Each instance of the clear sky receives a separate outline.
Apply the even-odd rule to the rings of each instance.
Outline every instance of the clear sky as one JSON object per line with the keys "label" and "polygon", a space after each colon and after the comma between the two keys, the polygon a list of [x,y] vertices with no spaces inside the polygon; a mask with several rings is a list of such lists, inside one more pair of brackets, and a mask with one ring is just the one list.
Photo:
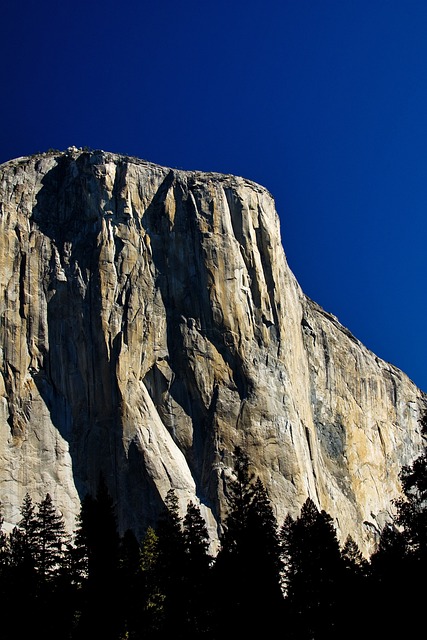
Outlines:
{"label": "clear sky", "polygon": [[0,104],[0,162],[51,148],[63,149],[73,145],[129,154],[166,166],[237,174],[263,184],[273,195],[281,221],[282,239],[288,262],[306,294],[331,313],[374,353],[402,369],[419,386],[427,392],[427,312],[425,279],[427,274],[427,0],[215,0],[119,0],[23,0],[3,3],[0,26],[1,83]]}

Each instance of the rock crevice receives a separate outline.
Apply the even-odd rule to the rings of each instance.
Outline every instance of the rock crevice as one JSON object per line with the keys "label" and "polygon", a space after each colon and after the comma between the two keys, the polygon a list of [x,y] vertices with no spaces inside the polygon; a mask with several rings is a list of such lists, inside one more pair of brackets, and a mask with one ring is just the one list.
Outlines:
{"label": "rock crevice", "polygon": [[350,533],[367,553],[372,549],[376,533],[391,515],[392,500],[400,494],[399,470],[418,456],[422,443],[419,422],[427,397],[401,371],[377,358],[331,315],[305,296],[285,260],[273,198],[265,189],[245,179],[227,175],[180,171],[109,153],[74,150],[17,159],[0,166],[0,498],[10,526],[19,520],[19,509],[26,491],[39,501],[48,491],[72,528],[84,493],[95,490],[101,471],[115,500],[121,531],[131,526],[138,534],[155,522],[169,488],[174,487],[183,511],[190,500],[201,505],[214,540],[227,510],[226,483],[232,469],[232,453],[236,444],[244,448],[269,494],[280,525],[288,512],[295,516],[308,495],[334,518],[342,540]]}

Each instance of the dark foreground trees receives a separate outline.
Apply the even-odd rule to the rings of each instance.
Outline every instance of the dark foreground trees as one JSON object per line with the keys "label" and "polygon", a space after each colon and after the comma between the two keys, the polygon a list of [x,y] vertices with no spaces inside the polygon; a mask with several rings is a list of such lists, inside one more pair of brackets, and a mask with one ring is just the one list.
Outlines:
{"label": "dark foreground trees", "polygon": [[[423,451],[413,464],[403,468],[401,474],[403,497],[395,502],[396,512],[393,521],[386,526],[382,532],[377,551],[371,557],[371,592],[375,595],[378,614],[375,628],[392,638],[400,635],[407,637],[416,637],[424,625],[423,619],[425,600],[423,585],[427,569],[427,447]],[[421,422],[423,438],[427,438],[427,415]]]}
{"label": "dark foreground trees", "polygon": [[234,455],[235,478],[229,483],[229,512],[224,524],[224,530],[220,540],[221,545],[213,570],[213,589],[216,609],[215,626],[216,637],[221,637],[221,631],[231,635],[248,634],[273,633],[282,616],[283,599],[280,586],[281,559],[277,523],[270,503],[261,481],[250,472],[249,459],[240,448],[236,448]]}
{"label": "dark foreground trees", "polygon": [[[48,639],[56,637],[58,626],[66,630],[71,623],[72,611],[70,604],[70,582],[68,577],[69,545],[62,516],[58,513],[49,494],[37,505],[34,505],[28,493],[23,500],[19,525],[15,527],[8,538],[2,537],[3,543],[0,574],[1,582],[1,604],[4,614],[2,618],[2,638],[25,638],[37,633]],[[18,609],[23,611],[23,615],[11,614]]]}
{"label": "dark foreground trees", "polygon": [[299,638],[338,638],[342,632],[341,626],[342,600],[341,596],[344,577],[344,565],[332,520],[326,512],[318,510],[313,501],[308,498],[302,508],[300,515],[295,521],[288,517],[281,529],[281,535],[285,565],[284,576],[287,597],[288,613],[292,621],[292,633]]}
{"label": "dark foreground trees", "polygon": [[106,640],[118,638],[121,630],[121,616],[120,607],[122,595],[120,588],[119,571],[119,556],[120,540],[112,501],[102,476],[101,476],[95,497],[88,496],[83,500],[76,537],[73,571],[78,599],[78,612],[74,624],[76,637],[89,638],[93,637],[93,628],[98,629],[99,636]]}
{"label": "dark foreground trees", "polygon": [[215,557],[210,556],[208,531],[199,506],[189,502],[183,518],[173,489],[166,496],[166,508],[155,529],[149,527],[141,541],[130,531],[118,535],[113,503],[102,477],[96,495],[84,498],[73,541],[67,538],[62,518],[48,495],[36,506],[28,495],[23,500],[20,523],[8,536],[3,532],[0,512],[0,597],[2,638],[18,640],[39,635],[48,640],[79,640],[93,637],[114,640],[142,640],[148,638],[223,638],[241,636],[280,637],[291,640],[331,640],[348,636],[369,638],[386,637],[413,637],[422,622],[424,592],[421,586],[426,572],[427,457],[425,452],[409,467],[402,469],[403,498],[396,503],[396,516],[381,534],[377,550],[368,561],[350,537],[340,547],[332,518],[308,497],[297,518],[287,517],[279,529],[262,481],[253,475],[248,457],[239,449],[234,450],[234,476],[228,486],[229,511],[223,525],[219,551]]}

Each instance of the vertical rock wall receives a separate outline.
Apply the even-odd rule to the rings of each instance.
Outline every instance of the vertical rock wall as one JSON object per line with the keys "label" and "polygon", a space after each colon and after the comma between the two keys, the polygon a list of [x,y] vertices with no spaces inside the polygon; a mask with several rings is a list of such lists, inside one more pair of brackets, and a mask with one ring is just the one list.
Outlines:
{"label": "vertical rock wall", "polygon": [[368,553],[380,528],[390,516],[393,500],[400,492],[398,473],[418,455],[421,445],[419,420],[427,398],[401,371],[377,358],[331,316],[304,295],[287,265],[272,196],[260,186],[235,176],[176,171],[139,160],[102,152],[71,151],[15,160],[0,167],[0,497],[8,523],[17,522],[21,503],[27,490],[36,501],[49,492],[72,528],[84,493],[95,490],[101,471],[116,502],[121,530],[131,526],[140,534],[148,524],[154,523],[169,487],[174,487],[184,511],[189,499],[200,504],[214,538],[226,510],[226,490],[235,445],[242,445],[267,489],[280,525],[288,512],[295,516],[308,495],[334,518],[342,540],[349,532]]}

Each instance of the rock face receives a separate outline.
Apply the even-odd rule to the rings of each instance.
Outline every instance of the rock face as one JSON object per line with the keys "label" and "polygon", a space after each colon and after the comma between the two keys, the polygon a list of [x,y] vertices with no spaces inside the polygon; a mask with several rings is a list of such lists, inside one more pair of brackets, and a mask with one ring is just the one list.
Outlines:
{"label": "rock face", "polygon": [[200,504],[214,540],[226,511],[226,492],[236,444],[243,448],[267,490],[280,526],[288,512],[295,517],[308,495],[334,518],[341,541],[350,533],[367,554],[392,510],[392,500],[400,494],[399,471],[419,454],[422,443],[419,422],[427,397],[399,370],[376,357],[330,315],[305,296],[286,263],[274,201],[265,188],[236,176],[171,170],[138,159],[102,152],[85,152],[72,148],[63,153],[50,153],[14,160],[0,166],[0,496],[6,521],[12,525],[20,519],[19,509],[26,491],[38,502],[48,492],[72,529],[84,494],[95,491],[101,471],[116,502],[120,529],[133,528],[138,534],[155,522],[167,491],[174,487],[183,512],[190,500]]}

